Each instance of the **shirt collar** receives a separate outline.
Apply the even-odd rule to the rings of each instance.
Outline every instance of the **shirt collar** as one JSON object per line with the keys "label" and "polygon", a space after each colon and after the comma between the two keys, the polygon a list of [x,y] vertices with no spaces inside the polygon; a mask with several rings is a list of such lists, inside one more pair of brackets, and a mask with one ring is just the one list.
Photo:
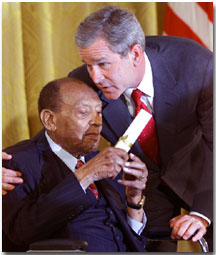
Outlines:
{"label": "shirt collar", "polygon": [[152,70],[150,62],[145,52],[144,51],[145,63],[145,71],[144,76],[142,80],[138,86],[137,88],[128,88],[124,93],[126,97],[127,98],[131,98],[132,91],[135,89],[138,89],[142,91],[145,95],[150,97],[153,98],[154,96],[153,78],[152,77]]}
{"label": "shirt collar", "polygon": [[78,160],[82,160],[83,163],[85,163],[85,159],[84,156],[83,156],[78,159],[65,150],[60,146],[53,141],[49,136],[46,130],[45,135],[47,140],[52,151],[64,162],[71,171],[75,172],[76,169],[75,168]]}

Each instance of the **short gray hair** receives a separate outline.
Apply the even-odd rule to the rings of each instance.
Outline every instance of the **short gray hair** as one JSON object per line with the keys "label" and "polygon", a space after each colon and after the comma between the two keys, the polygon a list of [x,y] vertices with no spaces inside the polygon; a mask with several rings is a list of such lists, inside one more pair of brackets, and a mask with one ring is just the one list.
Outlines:
{"label": "short gray hair", "polygon": [[109,48],[114,52],[119,54],[123,56],[127,55],[132,45],[139,44],[142,48],[144,52],[145,48],[145,36],[143,31],[138,21],[133,13],[126,9],[121,8],[116,6],[107,6],[96,11],[90,14],[78,27],[75,37],[76,44],[78,48],[85,48],[89,46],[98,38],[102,38],[106,40],[109,44]]}

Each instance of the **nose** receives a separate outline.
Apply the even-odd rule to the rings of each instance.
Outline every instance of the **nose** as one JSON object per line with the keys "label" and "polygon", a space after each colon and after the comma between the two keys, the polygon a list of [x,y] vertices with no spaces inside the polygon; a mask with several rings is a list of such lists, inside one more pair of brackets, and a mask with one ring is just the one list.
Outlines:
{"label": "nose", "polygon": [[90,125],[92,125],[101,126],[102,124],[102,114],[97,112],[96,111],[94,115],[93,113],[92,119],[90,121]]}
{"label": "nose", "polygon": [[100,83],[103,79],[104,78],[101,70],[99,67],[100,66],[94,66],[90,69],[92,70],[89,70],[90,74],[91,77],[95,84],[96,84]]}

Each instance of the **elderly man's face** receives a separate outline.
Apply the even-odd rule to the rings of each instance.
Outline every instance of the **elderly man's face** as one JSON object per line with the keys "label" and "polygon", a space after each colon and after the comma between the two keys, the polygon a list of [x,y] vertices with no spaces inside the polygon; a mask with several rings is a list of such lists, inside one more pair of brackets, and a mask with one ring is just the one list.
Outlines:
{"label": "elderly man's face", "polygon": [[102,111],[101,102],[97,95],[95,91],[84,84],[66,83],[60,90],[62,98],[63,104],[59,113],[55,113],[56,121],[56,128],[55,135],[56,139],[61,146],[75,156],[87,154],[97,149],[100,138],[100,134],[102,127]]}
{"label": "elderly man's face", "polygon": [[104,95],[109,99],[116,99],[128,88],[137,86],[137,84],[134,84],[134,73],[133,62],[130,53],[124,57],[110,50],[105,40],[100,38],[95,40],[93,44],[86,48],[79,48],[80,57],[85,64],[87,64],[88,71],[92,79],[99,89],[103,91]]}

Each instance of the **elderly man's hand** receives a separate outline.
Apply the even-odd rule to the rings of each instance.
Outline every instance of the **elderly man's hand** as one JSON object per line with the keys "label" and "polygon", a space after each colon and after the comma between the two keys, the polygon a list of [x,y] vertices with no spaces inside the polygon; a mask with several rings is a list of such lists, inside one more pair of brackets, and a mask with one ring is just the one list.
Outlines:
{"label": "elderly man's hand", "polygon": [[126,186],[126,194],[128,202],[135,203],[135,204],[139,202],[141,200],[142,196],[142,191],[145,189],[147,180],[148,172],[148,171],[145,164],[136,156],[133,154],[131,152],[129,156],[131,161],[126,162],[123,169],[124,174],[123,175],[123,179],[118,181],[122,185]]}
{"label": "elderly man's hand", "polygon": [[[127,200],[128,202],[136,205],[141,201],[143,194],[143,190],[145,189],[147,180],[148,172],[148,171],[145,164],[136,156],[134,154],[130,153],[129,155],[130,161],[126,162],[123,169],[123,178],[122,180],[118,180],[118,182],[126,187],[126,194]],[[143,216],[143,209],[137,210],[138,209],[133,209],[130,207],[128,207],[128,213],[130,217],[138,221],[142,222]]]}
{"label": "elderly man's hand", "polygon": [[[6,195],[8,192],[9,191],[13,190],[16,186],[12,184],[18,184],[23,183],[23,179],[19,177],[23,176],[22,175],[21,172],[9,169],[2,167],[2,195]],[[4,152],[2,152],[2,160],[9,160],[13,157],[12,156]]]}
{"label": "elderly man's hand", "polygon": [[80,182],[84,188],[87,188],[92,182],[106,178],[115,178],[119,173],[122,169],[125,163],[128,159],[128,153],[124,150],[112,147],[106,147],[106,148],[85,164],[76,171],[75,174],[77,178]]}
{"label": "elderly man's hand", "polygon": [[178,239],[183,238],[184,240],[188,240],[196,231],[196,233],[191,240],[195,242],[200,239],[206,234],[207,230],[208,222],[204,219],[198,216],[194,215],[188,215],[184,214],[186,215],[180,215],[170,220],[170,226],[173,230],[172,231],[171,238],[176,239]]}

